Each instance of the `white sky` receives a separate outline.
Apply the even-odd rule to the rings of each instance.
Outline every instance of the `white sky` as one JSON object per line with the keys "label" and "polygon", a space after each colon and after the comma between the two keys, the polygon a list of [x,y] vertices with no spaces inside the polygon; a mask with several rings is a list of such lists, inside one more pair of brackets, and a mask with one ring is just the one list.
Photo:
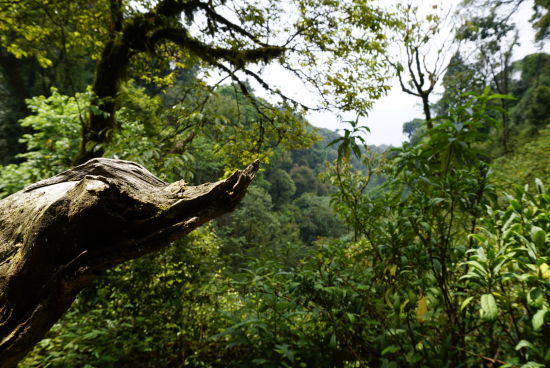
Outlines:
{"label": "white sky", "polygon": [[[396,79],[389,94],[376,102],[368,117],[361,122],[370,128],[371,132],[367,137],[367,144],[380,145],[384,144],[398,146],[407,138],[402,133],[402,124],[415,118],[422,118],[423,115],[419,99],[402,92]],[[307,104],[309,94],[301,82],[292,78],[279,67],[274,66],[264,69],[263,77],[273,85],[280,87],[287,95]],[[520,34],[520,46],[516,47],[514,61],[528,54],[542,51],[533,43],[534,33],[529,22],[532,12],[530,4],[526,3],[520,7],[514,20],[518,26]],[[326,112],[322,113],[313,112],[307,115],[309,122],[315,126],[335,130],[346,125],[341,123],[337,113]],[[344,115],[344,120],[355,120],[354,114]],[[423,5],[432,5],[434,1],[419,0]],[[547,41],[542,50],[544,52],[550,52],[550,48]],[[448,0],[447,4],[452,2],[456,4],[461,0]],[[435,94],[432,103],[439,98]]]}

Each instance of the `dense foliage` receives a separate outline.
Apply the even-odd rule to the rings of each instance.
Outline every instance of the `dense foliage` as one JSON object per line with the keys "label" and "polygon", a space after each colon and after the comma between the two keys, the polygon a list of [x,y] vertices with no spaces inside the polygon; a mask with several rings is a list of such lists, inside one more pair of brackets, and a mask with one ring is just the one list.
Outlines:
{"label": "dense foliage", "polygon": [[[0,117],[0,198],[67,168],[83,153],[138,161],[167,182],[182,178],[195,184],[216,179],[259,157],[263,169],[237,209],[160,252],[116,267],[79,295],[73,306],[19,366],[24,367],[464,367],[494,366],[535,368],[550,365],[550,245],[549,136],[550,56],[540,52],[512,62],[514,27],[508,20],[472,13],[456,34],[468,47],[457,51],[444,69],[429,74],[418,58],[432,40],[417,32],[427,25],[435,36],[442,19],[432,13],[426,20],[410,6],[387,13],[365,1],[290,1],[282,5],[275,2],[190,1],[128,2],[89,1],[39,3],[26,0],[0,3],[0,14],[17,11],[0,28]],[[425,119],[413,118],[402,127],[410,140],[398,148],[367,146],[360,118],[384,92],[388,65],[396,66],[398,75],[411,68],[412,87],[422,103]],[[293,103],[274,87],[261,85],[281,98],[274,102],[259,97],[239,71],[256,80],[251,64],[276,60],[319,90],[324,106],[335,105],[359,116],[339,133],[309,126],[299,103]],[[128,45],[133,50],[115,84],[113,100],[98,100],[98,68],[112,43],[129,41],[131,27],[150,29]],[[400,36],[393,40],[412,51],[403,65],[388,59],[386,28],[391,27]],[[105,101],[111,104],[110,126],[96,137],[87,136],[94,118],[105,118]],[[547,34],[548,6],[537,0],[536,26],[541,39]],[[287,37],[285,54],[241,55],[238,51],[268,48]],[[213,67],[228,73],[231,83],[206,85]],[[163,34],[172,25],[196,42],[191,45]],[[185,22],[178,22],[163,6],[183,6]],[[440,74],[444,90],[436,103],[429,103]],[[292,6],[300,15],[284,24],[285,6]],[[490,1],[494,6],[523,3]],[[223,18],[230,9],[236,18]]]}

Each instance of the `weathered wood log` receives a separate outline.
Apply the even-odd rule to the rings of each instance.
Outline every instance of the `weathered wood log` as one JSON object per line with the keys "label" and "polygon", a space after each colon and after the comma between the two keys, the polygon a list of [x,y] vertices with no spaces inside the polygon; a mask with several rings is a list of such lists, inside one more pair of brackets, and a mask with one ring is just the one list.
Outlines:
{"label": "weathered wood log", "polygon": [[12,368],[43,336],[68,308],[78,293],[103,271],[112,266],[156,250],[183,236],[207,221],[233,209],[243,197],[259,166],[257,161],[225,180],[196,186],[188,186],[182,181],[167,184],[154,176],[140,165],[127,161],[107,159],[94,159],[84,164],[46,180],[34,184],[0,201],[0,368]]}

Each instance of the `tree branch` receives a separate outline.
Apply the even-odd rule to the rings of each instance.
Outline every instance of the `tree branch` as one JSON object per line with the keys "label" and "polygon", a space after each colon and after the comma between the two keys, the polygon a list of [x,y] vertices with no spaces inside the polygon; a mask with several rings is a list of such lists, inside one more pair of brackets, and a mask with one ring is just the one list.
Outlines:
{"label": "tree branch", "polygon": [[261,46],[256,48],[240,50],[227,48],[215,47],[210,46],[194,38],[190,37],[187,31],[183,28],[164,28],[157,31],[151,36],[151,43],[154,44],[162,40],[168,40],[187,50],[208,63],[213,65],[213,60],[218,60],[223,59],[238,67],[241,67],[249,63],[258,62],[267,62],[284,54],[286,48],[279,46]]}
{"label": "tree branch", "polygon": [[207,221],[231,210],[238,204],[258,169],[259,163],[255,162],[242,171],[238,171],[226,180],[190,187],[182,181],[168,184],[158,179],[140,165],[128,161],[105,159],[95,159],[54,177],[37,183],[0,201],[0,368],[12,368],[42,337],[69,307],[77,294],[103,271],[117,264],[154,251],[183,236]]}

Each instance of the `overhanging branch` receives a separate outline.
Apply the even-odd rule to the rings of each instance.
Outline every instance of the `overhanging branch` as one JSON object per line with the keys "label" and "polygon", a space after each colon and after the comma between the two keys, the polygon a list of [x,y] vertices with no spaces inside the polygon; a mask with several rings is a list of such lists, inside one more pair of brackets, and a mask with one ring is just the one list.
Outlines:
{"label": "overhanging branch", "polygon": [[186,30],[178,27],[179,28],[164,28],[157,31],[151,36],[151,43],[154,44],[162,40],[167,40],[172,42],[200,58],[210,64],[215,60],[225,60],[238,67],[241,67],[249,63],[262,62],[267,62],[283,55],[286,48],[279,46],[262,46],[255,48],[238,50],[229,48],[215,47],[206,44],[190,36]]}
{"label": "overhanging branch", "polygon": [[128,161],[104,159],[95,159],[54,177],[37,183],[0,201],[0,368],[14,368],[17,363],[48,330],[68,308],[77,294],[105,269],[156,250],[183,236],[207,221],[231,210],[238,204],[258,169],[258,161],[222,181],[189,187],[182,181],[168,184],[158,179],[140,165]]}

